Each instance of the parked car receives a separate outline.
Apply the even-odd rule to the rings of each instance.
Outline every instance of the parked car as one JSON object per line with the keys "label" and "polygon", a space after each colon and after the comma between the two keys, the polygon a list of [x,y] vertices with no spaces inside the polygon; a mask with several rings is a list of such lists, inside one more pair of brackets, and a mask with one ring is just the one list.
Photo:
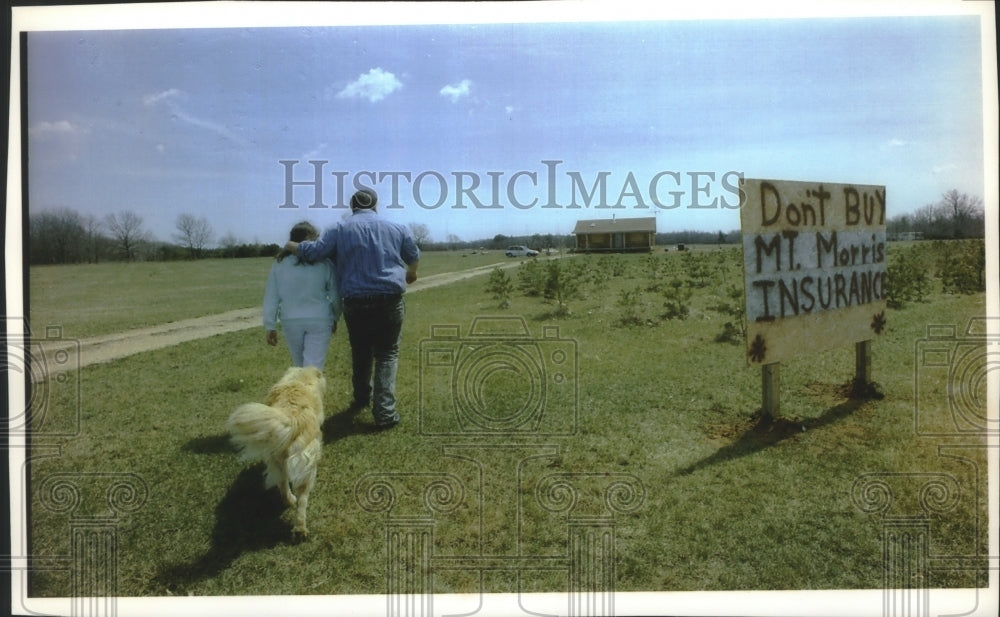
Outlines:
{"label": "parked car", "polygon": [[522,245],[514,245],[507,247],[505,255],[508,257],[533,257],[538,256],[539,252]]}

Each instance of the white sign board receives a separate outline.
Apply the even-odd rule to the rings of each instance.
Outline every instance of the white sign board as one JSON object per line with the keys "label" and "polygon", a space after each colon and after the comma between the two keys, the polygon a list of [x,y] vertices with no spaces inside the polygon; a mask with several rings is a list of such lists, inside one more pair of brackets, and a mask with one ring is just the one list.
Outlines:
{"label": "white sign board", "polygon": [[886,192],[884,186],[748,179],[741,182],[741,225],[743,245],[748,364],[771,364],[802,353],[841,347],[873,338],[884,331],[886,302]]}

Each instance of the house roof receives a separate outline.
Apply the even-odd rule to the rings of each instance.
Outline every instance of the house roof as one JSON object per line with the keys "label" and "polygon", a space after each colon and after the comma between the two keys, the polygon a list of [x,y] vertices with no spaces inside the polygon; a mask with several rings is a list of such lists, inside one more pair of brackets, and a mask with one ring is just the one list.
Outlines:
{"label": "house roof", "polygon": [[640,217],[642,218],[602,219],[578,220],[572,233],[577,234],[607,233],[616,232],[656,232],[656,217]]}

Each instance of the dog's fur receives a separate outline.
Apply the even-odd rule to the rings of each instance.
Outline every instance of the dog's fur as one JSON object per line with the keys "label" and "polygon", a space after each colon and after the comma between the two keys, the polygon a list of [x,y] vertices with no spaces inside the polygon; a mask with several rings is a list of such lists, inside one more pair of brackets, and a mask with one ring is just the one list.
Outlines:
{"label": "dog's fur", "polygon": [[235,445],[241,450],[244,459],[250,461],[263,461],[266,465],[265,487],[277,486],[288,506],[296,508],[293,533],[306,536],[306,510],[309,494],[315,483],[322,445],[321,426],[324,418],[323,397],[326,387],[326,381],[321,371],[314,367],[291,367],[270,390],[264,403],[248,403],[236,408],[228,419],[227,428]]}

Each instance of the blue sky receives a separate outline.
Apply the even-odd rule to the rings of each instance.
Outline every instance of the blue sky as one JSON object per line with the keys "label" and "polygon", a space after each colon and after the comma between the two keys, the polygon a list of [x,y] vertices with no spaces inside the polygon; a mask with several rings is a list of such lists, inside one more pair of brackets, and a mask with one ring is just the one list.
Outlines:
{"label": "blue sky", "polygon": [[[181,212],[207,217],[217,238],[229,234],[243,241],[281,242],[292,224],[306,218],[321,226],[335,223],[345,212],[337,208],[309,209],[316,195],[310,185],[292,188],[294,208],[285,208],[285,160],[301,161],[292,167],[296,182],[313,179],[309,160],[323,160],[323,203],[336,205],[336,171],[345,177],[347,197],[355,180],[370,185],[373,171],[385,217],[428,225],[433,240],[486,238],[497,234],[570,233],[577,218],[656,216],[659,232],[682,229],[731,230],[740,226],[731,185],[736,176],[886,185],[890,217],[934,202],[948,189],[985,196],[980,21],[974,16],[797,19],[682,20],[564,23],[199,28],[39,31],[28,34],[28,105],[29,183],[31,212],[64,207],[97,216],[133,209],[157,239],[170,240]],[[484,207],[457,195],[459,171]],[[589,205],[578,189],[592,190],[603,177],[607,196],[592,195]],[[392,178],[398,182],[398,207],[390,208]]]}

